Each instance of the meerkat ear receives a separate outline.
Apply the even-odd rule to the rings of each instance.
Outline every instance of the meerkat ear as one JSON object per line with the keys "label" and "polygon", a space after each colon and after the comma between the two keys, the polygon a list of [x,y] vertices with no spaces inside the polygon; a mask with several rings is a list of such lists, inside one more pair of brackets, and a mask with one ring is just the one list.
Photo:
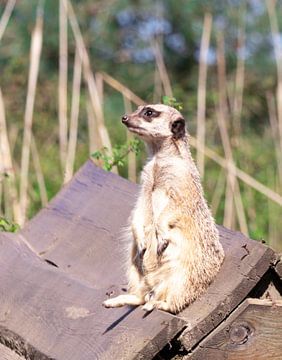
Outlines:
{"label": "meerkat ear", "polygon": [[179,118],[175,120],[174,120],[171,125],[171,130],[175,139],[178,139],[184,136],[185,134],[185,120],[183,118]]}

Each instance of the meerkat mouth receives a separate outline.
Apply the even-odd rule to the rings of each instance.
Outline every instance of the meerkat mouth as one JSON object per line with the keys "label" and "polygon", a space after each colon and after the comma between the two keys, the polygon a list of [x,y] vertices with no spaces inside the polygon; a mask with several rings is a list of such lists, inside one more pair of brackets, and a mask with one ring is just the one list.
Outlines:
{"label": "meerkat mouth", "polygon": [[146,133],[145,129],[144,129],[140,127],[129,125],[127,126],[129,131],[136,133],[140,135],[145,135]]}

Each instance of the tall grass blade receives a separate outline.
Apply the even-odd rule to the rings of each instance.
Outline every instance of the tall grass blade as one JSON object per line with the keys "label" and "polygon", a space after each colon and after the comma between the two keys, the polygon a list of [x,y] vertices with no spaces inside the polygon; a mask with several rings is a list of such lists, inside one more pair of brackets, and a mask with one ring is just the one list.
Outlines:
{"label": "tall grass blade", "polygon": [[269,92],[266,95],[268,109],[271,132],[275,148],[276,157],[278,173],[280,188],[281,191],[282,183],[282,151],[280,151],[280,144],[279,135],[278,122],[276,114],[276,109],[274,96]]}
{"label": "tall grass blade", "polygon": [[46,206],[48,202],[48,198],[45,181],[40,161],[40,159],[37,147],[36,142],[33,135],[32,134],[31,141],[31,153],[33,162],[33,166],[35,170],[39,191],[42,207]]}
{"label": "tall grass blade", "polygon": [[[13,219],[18,223],[21,217],[19,201],[18,198],[18,194],[16,186],[16,179],[15,172],[12,161],[12,158],[7,129],[5,111],[4,102],[2,92],[0,87],[0,154],[1,163],[0,165],[1,169],[0,174],[0,180],[2,184],[4,179],[5,179],[4,183],[6,196],[6,207],[8,206],[12,208]],[[3,189],[2,185],[1,187],[2,191]]]}
{"label": "tall grass blade", "polygon": [[106,73],[105,72],[101,72],[101,74],[105,82],[113,88],[117,90],[118,91],[131,102],[132,102],[138,106],[140,105],[144,105],[145,103],[145,101],[143,100],[134,93],[124,85],[117,80],[112,77]]}
{"label": "tall grass blade", "polygon": [[168,97],[173,97],[173,94],[171,85],[169,77],[164,60],[162,52],[159,45],[158,41],[155,41],[152,45],[154,51],[155,57],[156,65],[158,69],[160,78],[162,83],[165,95],[170,96]]}
{"label": "tall grass blade", "polygon": [[67,107],[67,93],[68,71],[68,28],[67,15],[65,7],[62,0],[59,0],[59,72],[58,95],[59,131],[60,157],[63,170],[65,167],[67,152],[67,134],[68,130]]}
{"label": "tall grass blade", "polygon": [[277,89],[276,93],[277,109],[278,125],[280,150],[282,154],[282,51],[281,34],[279,30],[277,15],[276,8],[275,10],[276,4],[276,0],[266,0],[267,9],[268,11],[270,24],[271,28],[273,43],[275,57],[277,70]]}
{"label": "tall grass blade", "polygon": [[20,186],[20,195],[21,217],[19,221],[20,226],[24,224],[26,217],[27,205],[28,178],[29,168],[30,152],[31,142],[32,126],[34,106],[39,67],[42,46],[43,30],[43,6],[44,2],[40,1],[37,8],[37,13],[36,22],[31,39],[30,62],[28,84],[24,121],[24,131],[21,163]]}
{"label": "tall grass blade", "polygon": [[[206,13],[204,19],[203,29],[200,48],[199,65],[198,89],[197,100],[197,141],[200,147],[205,145],[205,139],[206,105],[206,94],[207,80],[208,58],[208,53],[211,33],[212,25],[212,16],[210,13]],[[204,177],[204,162],[205,158],[203,152],[197,151],[197,165],[199,169],[201,176]]]}
{"label": "tall grass blade", "polygon": [[15,6],[16,2],[16,0],[8,0],[8,1],[6,4],[4,11],[0,20],[0,43],[7,26],[13,10]]}
{"label": "tall grass blade", "polygon": [[[128,157],[128,179],[133,182],[136,182],[136,154],[132,152],[129,152]],[[132,107],[130,102],[124,95],[123,98],[124,105],[125,111],[125,113],[128,114],[132,113]],[[127,141],[130,142],[134,137],[132,133],[127,130]]]}
{"label": "tall grass blade", "polygon": [[245,20],[246,4],[244,1],[242,7],[240,11],[240,22],[238,32],[237,58],[237,62],[235,80],[235,86],[233,108],[232,110],[233,114],[233,123],[234,131],[237,142],[239,141],[241,132],[241,120],[243,100],[244,87],[245,75],[245,62],[244,58],[245,42],[245,25],[246,27]]}
{"label": "tall grass blade", "polygon": [[[110,155],[112,152],[112,147],[109,135],[104,123],[104,117],[102,105],[99,96],[95,80],[93,73],[91,69],[89,56],[86,49],[82,36],[75,13],[71,4],[70,0],[62,0],[67,11],[68,17],[74,36],[81,60],[83,69],[83,76],[88,88],[89,96],[93,110],[95,114],[95,118],[97,122],[98,131],[101,139],[102,139],[103,145],[109,149]],[[113,167],[112,171],[117,172],[116,167]]]}
{"label": "tall grass blade", "polygon": [[64,183],[68,182],[73,176],[75,156],[77,140],[78,127],[79,107],[80,94],[81,80],[82,66],[80,56],[76,47],[74,66],[73,84],[72,91],[72,99],[71,110],[70,127],[69,138],[67,155],[66,162],[65,174],[64,179]]}

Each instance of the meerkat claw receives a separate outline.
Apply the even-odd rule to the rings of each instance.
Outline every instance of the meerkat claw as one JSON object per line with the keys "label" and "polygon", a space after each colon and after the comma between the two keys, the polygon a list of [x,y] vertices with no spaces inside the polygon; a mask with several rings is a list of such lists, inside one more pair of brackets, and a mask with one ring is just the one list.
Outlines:
{"label": "meerkat claw", "polygon": [[146,312],[150,312],[154,310],[155,308],[155,304],[153,302],[150,302],[146,303],[143,307],[142,305],[142,310]]}
{"label": "meerkat claw", "polygon": [[142,247],[144,248],[140,248],[138,251],[138,255],[140,259],[143,259],[144,255],[146,251],[146,247]]}
{"label": "meerkat claw", "polygon": [[166,239],[162,240],[162,241],[158,243],[157,250],[157,255],[160,256],[161,256],[164,251],[165,251],[169,244],[169,240],[167,239]]}

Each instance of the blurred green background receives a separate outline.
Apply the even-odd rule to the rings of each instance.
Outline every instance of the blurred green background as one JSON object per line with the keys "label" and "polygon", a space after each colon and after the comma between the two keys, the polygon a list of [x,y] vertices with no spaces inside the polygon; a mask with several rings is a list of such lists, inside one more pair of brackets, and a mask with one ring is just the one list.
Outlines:
{"label": "blurred green background", "polygon": [[[224,151],[217,120],[221,91],[225,93],[227,105],[225,122],[236,166],[281,196],[282,180],[278,173],[281,162],[282,137],[278,130],[280,122],[277,89],[279,78],[276,60],[282,45],[282,33],[273,33],[273,24],[282,30],[282,2],[253,0],[245,1],[232,0],[224,1],[153,1],[105,0],[101,1],[85,0],[71,0],[89,54],[93,73],[104,72],[116,79],[148,103],[160,102],[166,91],[160,85],[160,75],[157,70],[153,44],[158,42],[170,81],[174,97],[183,104],[183,113],[186,119],[189,132],[196,137],[197,125],[197,106],[200,49],[205,14],[212,14],[212,29],[207,59],[208,71],[206,85],[206,145],[224,158]],[[58,92],[59,62],[59,1],[48,0],[40,4],[44,7],[43,24],[43,42],[35,101],[32,130],[39,154],[49,200],[61,189],[64,174],[59,155]],[[16,4],[0,43],[0,82],[5,106],[7,127],[18,189],[20,185],[19,175],[21,164],[24,117],[30,61],[30,51],[31,35],[35,25],[38,0],[22,0]],[[249,235],[253,238],[266,241],[278,250],[282,248],[281,206],[239,180],[239,184]],[[225,191],[227,174],[214,162],[206,158],[203,182],[205,193],[218,223],[224,223],[226,200]],[[126,131],[119,120],[125,111],[122,94],[104,83],[103,92],[103,107],[105,122],[113,146],[126,143]],[[84,80],[81,87],[75,171],[89,158],[89,134],[86,104],[88,100],[87,88]],[[28,217],[32,217],[42,207],[37,177],[31,161],[28,179]],[[68,31],[68,121],[71,103],[75,40],[69,24]],[[239,128],[235,126],[234,101],[236,94],[236,78],[243,65],[242,109],[240,113]],[[225,88],[221,90],[218,75],[218,48],[221,40],[224,45]],[[1,193],[1,214],[13,221],[13,214]],[[146,157],[143,147],[137,162],[139,172]],[[235,229],[240,229],[235,209],[231,225]],[[4,11],[7,1],[0,0],[0,17]],[[121,175],[127,177],[127,164],[118,170]],[[273,6],[277,16],[273,17],[269,6]],[[271,127],[271,115],[274,122]]]}

